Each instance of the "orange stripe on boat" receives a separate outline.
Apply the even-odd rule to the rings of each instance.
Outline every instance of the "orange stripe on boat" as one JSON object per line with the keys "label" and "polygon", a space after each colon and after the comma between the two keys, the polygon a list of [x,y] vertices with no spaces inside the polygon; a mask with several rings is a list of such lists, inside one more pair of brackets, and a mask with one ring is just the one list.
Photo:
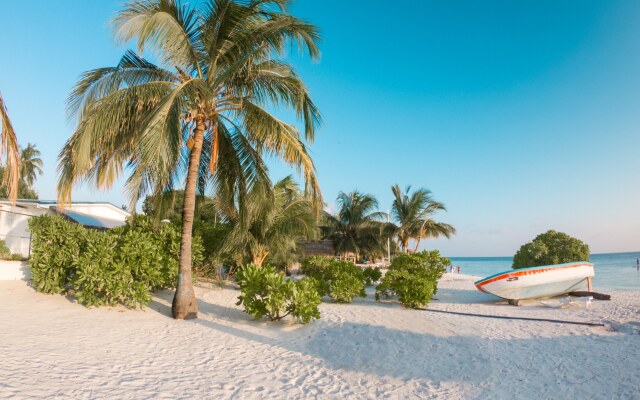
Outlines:
{"label": "orange stripe on boat", "polygon": [[547,271],[581,267],[591,265],[582,263],[580,264],[576,264],[568,265],[560,267],[556,267],[533,270],[523,271],[516,271],[509,273],[500,275],[493,278],[489,280],[478,283],[476,286],[478,289],[484,292],[481,287],[487,284],[500,280],[507,278],[538,274],[539,273],[547,272]]}

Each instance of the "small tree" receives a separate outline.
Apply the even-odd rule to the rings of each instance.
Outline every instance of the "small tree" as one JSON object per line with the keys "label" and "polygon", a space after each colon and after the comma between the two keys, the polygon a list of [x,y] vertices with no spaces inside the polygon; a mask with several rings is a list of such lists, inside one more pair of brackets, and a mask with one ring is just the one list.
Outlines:
{"label": "small tree", "polygon": [[549,230],[546,233],[538,235],[533,241],[522,246],[515,255],[512,268],[515,269],[538,266],[549,265],[581,261],[585,261],[589,259],[589,246],[578,239],[572,237],[564,233]]}

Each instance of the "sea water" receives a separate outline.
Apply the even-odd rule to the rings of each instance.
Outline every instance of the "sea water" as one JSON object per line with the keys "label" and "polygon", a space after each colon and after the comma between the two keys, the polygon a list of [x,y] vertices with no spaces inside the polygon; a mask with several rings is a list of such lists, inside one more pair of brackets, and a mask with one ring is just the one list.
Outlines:
{"label": "sea water", "polygon": [[[636,260],[640,259],[640,252],[623,253],[592,254],[589,261],[593,263],[595,268],[594,287],[594,292],[601,288],[606,289],[619,289],[640,290],[640,271],[638,271],[636,264]],[[512,257],[449,257],[453,266],[460,266],[461,273],[484,277],[505,271],[510,270],[513,261]]]}

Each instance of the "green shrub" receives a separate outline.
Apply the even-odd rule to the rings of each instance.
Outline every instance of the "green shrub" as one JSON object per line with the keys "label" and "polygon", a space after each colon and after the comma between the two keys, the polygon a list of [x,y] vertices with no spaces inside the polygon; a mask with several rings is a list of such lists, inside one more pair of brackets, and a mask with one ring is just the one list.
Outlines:
{"label": "green shrub", "polygon": [[412,254],[402,254],[393,259],[388,271],[376,289],[376,300],[379,300],[382,296],[387,297],[395,294],[403,305],[407,307],[414,308],[425,306],[429,303],[432,297],[437,291],[437,282],[441,278],[450,262],[447,258],[441,257],[439,252],[436,250]]}
{"label": "green shrub", "polygon": [[[148,216],[135,216],[125,226],[105,231],[92,230],[66,220],[60,216],[41,216],[30,219],[29,225],[32,235],[32,253],[30,263],[34,288],[38,291],[48,293],[72,293],[80,303],[86,306],[121,305],[132,308],[146,305],[150,300],[152,290],[174,286],[177,280],[180,240],[180,228],[170,224],[155,225]],[[202,261],[202,243],[195,238],[192,248],[192,261],[195,265]]]}
{"label": "green shrub", "polygon": [[379,281],[382,277],[382,272],[377,268],[367,267],[363,270],[363,274],[365,278],[365,282],[367,286],[370,286]]}
{"label": "green shrub", "polygon": [[12,257],[11,251],[10,250],[7,246],[5,241],[4,240],[0,240],[0,259],[11,259]]}
{"label": "green shrub", "polygon": [[324,270],[333,263],[336,261],[326,257],[315,256],[311,256],[304,259],[301,264],[301,272],[307,276],[312,278],[323,279],[324,274]]}
{"label": "green shrub", "polygon": [[272,266],[259,267],[254,265],[249,265],[237,271],[236,280],[241,288],[241,294],[238,298],[238,305],[244,305],[244,311],[257,319],[266,317],[272,321],[279,320],[291,314],[298,322],[307,323],[314,319],[320,318],[318,306],[322,300],[316,289],[313,282],[308,278],[295,282],[276,272]]}
{"label": "green shrub", "polygon": [[357,296],[362,297],[366,297],[365,288],[365,278],[362,269],[350,262],[340,261],[333,261],[325,270],[324,279],[328,284],[329,289],[327,294],[336,302],[341,303],[349,303]]}
{"label": "green shrub", "polygon": [[335,302],[342,303],[349,303],[357,296],[366,297],[365,288],[365,277],[361,268],[350,262],[336,260],[323,257],[319,257],[311,256],[302,261],[301,271],[311,279],[311,283],[316,289],[321,296],[330,296]]}
{"label": "green shrub", "polygon": [[549,230],[546,233],[538,235],[533,241],[522,246],[514,256],[512,268],[515,269],[538,266],[584,261],[588,261],[590,253],[589,246],[578,239],[572,237],[564,233]]}

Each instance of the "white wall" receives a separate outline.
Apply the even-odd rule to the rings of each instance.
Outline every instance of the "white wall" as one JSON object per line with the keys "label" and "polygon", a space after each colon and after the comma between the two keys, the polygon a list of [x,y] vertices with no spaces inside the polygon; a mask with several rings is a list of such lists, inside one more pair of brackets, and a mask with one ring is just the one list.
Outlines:
{"label": "white wall", "polygon": [[44,209],[15,207],[6,205],[0,205],[0,239],[4,240],[7,246],[13,253],[20,254],[24,257],[29,257],[30,237],[30,233],[28,229],[28,221],[31,217],[50,213],[49,209]]}

